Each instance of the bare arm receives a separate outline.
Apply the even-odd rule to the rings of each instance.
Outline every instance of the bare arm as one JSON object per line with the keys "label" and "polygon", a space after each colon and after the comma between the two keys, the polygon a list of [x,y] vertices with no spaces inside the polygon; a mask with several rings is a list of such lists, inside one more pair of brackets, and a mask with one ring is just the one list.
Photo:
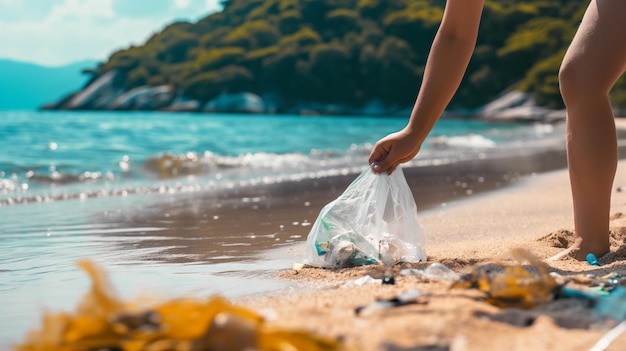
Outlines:
{"label": "bare arm", "polygon": [[422,144],[458,88],[475,47],[484,0],[448,0],[446,6],[441,24],[433,42],[426,65],[422,85],[407,126],[401,131],[391,134],[377,142],[370,155],[369,161],[375,172],[392,172],[399,164],[411,160],[418,152]]}

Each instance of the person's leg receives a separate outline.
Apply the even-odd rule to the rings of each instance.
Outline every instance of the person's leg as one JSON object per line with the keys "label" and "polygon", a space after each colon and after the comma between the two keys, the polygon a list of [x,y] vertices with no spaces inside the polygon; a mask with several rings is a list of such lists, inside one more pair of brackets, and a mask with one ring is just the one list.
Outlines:
{"label": "person's leg", "polygon": [[617,164],[617,145],[614,118],[609,99],[609,93],[615,82],[626,69],[626,0],[592,0],[588,8],[578,30],[564,58],[559,74],[560,88],[567,112],[567,154],[574,208],[575,244],[567,250],[552,259],[557,259],[571,253],[578,259],[583,260],[588,253],[593,253],[599,257],[609,252],[609,222],[611,193]]}

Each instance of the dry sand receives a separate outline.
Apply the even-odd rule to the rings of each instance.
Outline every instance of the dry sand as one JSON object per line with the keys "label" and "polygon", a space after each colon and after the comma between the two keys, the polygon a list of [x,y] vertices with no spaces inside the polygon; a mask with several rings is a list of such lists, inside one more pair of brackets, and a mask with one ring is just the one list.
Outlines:
{"label": "dry sand", "polygon": [[[295,281],[293,290],[267,296],[243,299],[236,302],[260,312],[276,325],[300,328],[344,340],[347,346],[356,350],[589,350],[615,323],[598,321],[586,300],[561,299],[529,309],[496,307],[484,301],[482,293],[474,289],[449,289],[450,283],[424,279],[417,276],[400,276],[399,271],[409,265],[397,265],[391,269],[370,266],[338,270],[307,268],[297,271],[287,269],[279,273],[279,277]],[[410,266],[421,269],[439,261],[460,274],[470,272],[479,264],[509,260],[513,248],[524,248],[543,260],[562,250],[571,238],[573,223],[569,180],[566,169],[524,178],[506,189],[479,195],[421,213],[419,219],[427,238],[428,262]],[[620,161],[615,182],[612,203],[612,232],[611,253],[600,259],[600,267],[570,259],[549,263],[549,270],[567,276],[582,274],[603,275],[614,272],[626,276],[626,215],[626,192],[619,191],[626,183],[626,161]],[[364,316],[355,314],[355,308],[410,291],[418,288],[423,296],[422,302],[373,312]],[[396,285],[368,284],[361,286],[347,286],[353,281],[367,275],[377,278],[394,273]],[[622,335],[606,350],[625,350],[626,335]],[[299,261],[302,250],[300,246],[289,251],[295,261]]]}

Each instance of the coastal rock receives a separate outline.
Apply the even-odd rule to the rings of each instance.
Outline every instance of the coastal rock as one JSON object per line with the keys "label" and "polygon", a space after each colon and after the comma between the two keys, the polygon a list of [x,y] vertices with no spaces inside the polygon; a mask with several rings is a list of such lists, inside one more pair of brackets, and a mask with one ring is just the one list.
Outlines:
{"label": "coastal rock", "polygon": [[132,89],[116,97],[106,108],[110,110],[131,110],[135,109],[144,110],[152,110],[159,109],[168,105],[173,97],[170,86],[165,85],[154,87],[144,86]]}
{"label": "coastal rock", "polygon": [[565,118],[564,110],[555,110],[542,107],[537,105],[531,94],[518,91],[512,91],[502,95],[493,101],[478,109],[472,116],[481,120],[501,122],[515,121],[532,122],[556,122]]}
{"label": "coastal rock", "polygon": [[531,98],[530,94],[518,91],[511,91],[500,96],[494,100],[485,105],[477,111],[476,115],[480,116],[484,115],[486,116],[495,114],[504,110],[521,106],[528,102]]}
{"label": "coastal rock", "polygon": [[174,97],[170,86],[166,85],[160,85],[162,86],[152,87],[147,94],[138,97],[135,104],[134,108],[138,110],[158,110],[167,106],[168,106]]}
{"label": "coastal rock", "polygon": [[206,103],[202,109],[205,112],[223,112],[246,113],[265,113],[265,107],[263,99],[258,95],[248,92],[242,92],[240,93],[232,93],[234,94],[223,93]]}
{"label": "coastal rock", "polygon": [[525,106],[520,106],[506,109],[492,113],[488,115],[483,115],[482,119],[493,121],[543,121],[548,114],[553,111],[542,107],[530,105]]}
{"label": "coastal rock", "polygon": [[69,103],[75,96],[78,92],[73,92],[57,101],[51,103],[45,104],[39,108],[42,110],[56,110],[61,109]]}
{"label": "coastal rock", "polygon": [[130,90],[122,94],[113,100],[109,105],[107,109],[114,110],[127,110],[132,108],[138,97],[148,94],[150,91],[150,86],[142,86]]}
{"label": "coastal rock", "polygon": [[113,100],[114,97],[121,93],[121,91],[115,87],[115,80],[117,76],[117,71],[110,71],[91,82],[88,86],[74,95],[67,103],[60,107],[63,109],[93,109],[104,105]]}
{"label": "coastal rock", "polygon": [[[52,110],[56,109],[73,110],[134,110],[184,112],[251,113],[284,113],[302,115],[342,115],[365,116],[409,116],[412,111],[412,106],[387,105],[379,100],[373,100],[361,106],[355,106],[339,103],[323,103],[307,101],[292,102],[288,108],[281,97],[273,93],[265,93],[262,97],[251,92],[223,93],[203,105],[197,100],[186,97],[173,92],[171,86],[163,85],[154,87],[143,86],[127,90],[122,89],[124,76],[113,70],[99,77],[94,79],[83,89],[69,95],[57,102],[43,106],[42,109]],[[501,95],[489,103],[473,111],[445,111],[441,118],[466,119],[476,119],[497,122],[536,122],[552,123],[565,120],[565,110],[555,110],[542,107],[537,105],[531,94],[518,91],[511,91]],[[625,111],[616,111],[616,115],[622,115]]]}
{"label": "coastal rock", "polygon": [[190,99],[180,96],[175,98],[174,98],[172,102],[167,106],[161,109],[162,111],[175,112],[195,112],[199,110],[201,106],[200,102],[196,100]]}

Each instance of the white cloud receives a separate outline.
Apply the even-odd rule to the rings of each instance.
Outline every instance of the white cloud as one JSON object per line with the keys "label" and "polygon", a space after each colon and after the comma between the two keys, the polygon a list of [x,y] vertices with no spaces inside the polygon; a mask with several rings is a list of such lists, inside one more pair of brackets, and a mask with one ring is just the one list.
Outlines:
{"label": "white cloud", "polygon": [[175,5],[179,8],[183,9],[188,7],[190,5],[190,1],[188,0],[174,0]]}
{"label": "white cloud", "polygon": [[[169,11],[165,9],[160,13],[141,18],[126,16],[122,13],[116,13],[111,0],[63,0],[56,3],[42,19],[34,19],[24,15],[24,19],[14,18],[10,20],[0,20],[0,58],[7,58],[53,66],[89,59],[105,60],[112,52],[134,45],[141,44],[153,34],[161,30],[168,24],[178,19],[196,20],[212,12],[219,10],[218,0],[198,1],[192,6],[191,0],[173,0],[172,5],[182,11]],[[5,5],[9,5],[15,0],[0,0],[0,13]]]}
{"label": "white cloud", "polygon": [[48,17],[48,20],[53,21],[58,21],[89,18],[91,19],[100,18],[113,18],[115,15],[112,8],[112,4],[111,0],[67,0],[59,5],[54,7]]}

